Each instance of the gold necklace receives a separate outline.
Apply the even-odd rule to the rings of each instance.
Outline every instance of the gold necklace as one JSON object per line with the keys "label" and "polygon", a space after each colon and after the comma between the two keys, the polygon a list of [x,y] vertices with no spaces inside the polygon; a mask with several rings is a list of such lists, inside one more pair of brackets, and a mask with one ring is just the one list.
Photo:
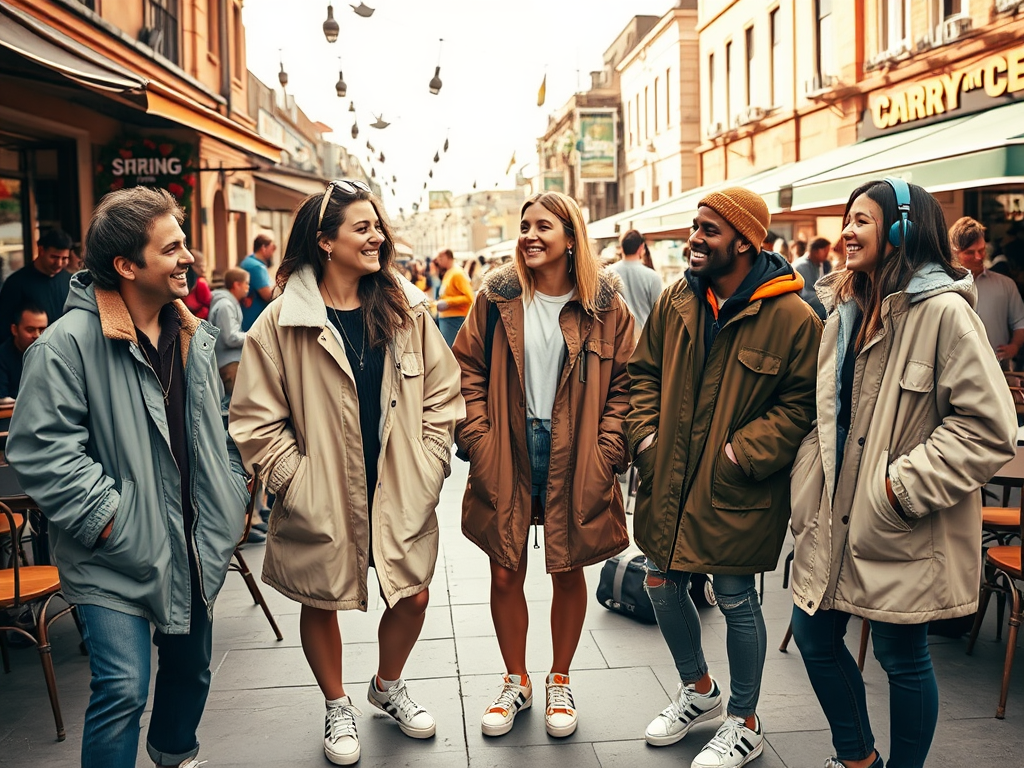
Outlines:
{"label": "gold necklace", "polygon": [[163,399],[165,403],[165,408],[169,406],[169,394],[173,379],[174,365],[173,357],[172,356],[167,386],[165,389],[163,383],[159,377],[144,345],[140,343],[139,347],[157,378],[163,395]]}
{"label": "gold necklace", "polygon": [[[338,310],[333,306],[334,302],[333,297],[330,293],[329,289],[324,282],[324,286],[332,305],[330,308],[334,315],[337,325],[349,347],[354,350],[354,346],[351,341],[346,332],[338,314]],[[358,365],[360,371],[364,370],[364,358],[366,338],[366,333],[365,320],[362,323],[362,343],[358,358]]]}

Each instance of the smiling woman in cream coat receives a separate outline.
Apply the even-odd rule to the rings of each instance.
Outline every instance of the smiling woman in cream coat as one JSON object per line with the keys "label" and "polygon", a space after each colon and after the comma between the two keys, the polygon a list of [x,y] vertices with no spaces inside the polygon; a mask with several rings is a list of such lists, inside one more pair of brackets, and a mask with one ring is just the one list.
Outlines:
{"label": "smiling woman in cream coat", "polygon": [[[828,314],[818,358],[817,425],[802,443],[792,469],[793,595],[793,632],[814,689],[831,727],[836,756],[827,760],[826,768],[882,768],[868,719],[863,678],[843,640],[850,615],[870,619],[874,653],[890,680],[890,768],[919,768],[925,763],[937,719],[938,693],[927,641],[927,621],[970,615],[977,607],[981,569],[981,487],[1014,453],[1016,418],[1010,395],[974,306],[975,296],[970,273],[953,263],[941,207],[920,187],[889,179],[856,189],[847,204],[844,233],[848,269],[825,276],[816,289]],[[899,202],[909,207],[909,227],[904,230]]]}
{"label": "smiling woman in cream coat", "polygon": [[263,580],[301,604],[300,629],[303,650],[327,701],[324,748],[329,761],[348,765],[360,759],[354,715],[360,714],[343,688],[338,610],[368,609],[367,568],[373,565],[386,606],[379,624],[379,667],[369,686],[368,701],[394,718],[406,736],[429,739],[435,730],[433,717],[412,700],[400,675],[422,627],[438,549],[437,501],[449,464],[455,422],[465,414],[458,365],[428,313],[427,297],[393,271],[394,243],[379,201],[357,182],[339,181],[301,204],[277,279],[284,291],[257,320],[246,339],[231,405],[230,430],[248,467],[256,465],[276,501],[270,517]]}

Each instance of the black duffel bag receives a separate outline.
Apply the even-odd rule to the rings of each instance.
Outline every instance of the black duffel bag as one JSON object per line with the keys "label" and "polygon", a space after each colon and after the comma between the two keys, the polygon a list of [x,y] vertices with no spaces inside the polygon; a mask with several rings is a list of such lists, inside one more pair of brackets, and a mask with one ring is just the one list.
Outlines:
{"label": "black duffel bag", "polygon": [[[647,624],[656,624],[656,619],[653,606],[644,586],[646,571],[646,557],[634,548],[604,561],[596,593],[597,600],[608,609]],[[714,606],[716,602],[709,578],[706,574],[693,573],[690,578],[689,591],[696,607],[700,608]]]}

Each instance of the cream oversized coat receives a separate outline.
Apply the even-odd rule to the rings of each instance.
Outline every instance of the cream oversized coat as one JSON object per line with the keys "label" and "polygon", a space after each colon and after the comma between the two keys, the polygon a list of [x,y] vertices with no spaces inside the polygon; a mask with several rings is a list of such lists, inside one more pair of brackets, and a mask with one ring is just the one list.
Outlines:
{"label": "cream oversized coat", "polygon": [[[792,469],[793,594],[796,605],[809,614],[829,608],[889,623],[914,624],[966,615],[976,610],[981,572],[981,502],[978,488],[1014,455],[1017,425],[1013,402],[981,322],[973,310],[975,295],[970,275],[956,282],[934,264],[916,273],[906,290],[886,297],[882,306],[883,329],[856,356],[851,423],[842,466],[837,474],[837,415],[842,361],[852,331],[855,306],[851,300],[833,309],[833,287],[843,272],[824,277],[816,289],[829,313],[820,347],[817,384],[817,425],[802,443]],[[887,499],[885,482],[887,472],[906,519],[896,513]]]}
{"label": "cream oversized coat", "polygon": [[230,431],[249,470],[257,463],[269,491],[278,495],[269,522],[263,580],[290,598],[310,606],[329,610],[366,609],[370,546],[383,595],[389,604],[426,589],[432,577],[438,549],[436,506],[449,463],[455,423],[465,415],[459,366],[427,311],[427,296],[403,279],[401,283],[409,302],[409,321],[387,348],[381,392],[379,482],[369,516],[356,384],[341,338],[330,322],[311,267],[293,273],[281,297],[272,302],[250,330],[243,351],[230,408]]}

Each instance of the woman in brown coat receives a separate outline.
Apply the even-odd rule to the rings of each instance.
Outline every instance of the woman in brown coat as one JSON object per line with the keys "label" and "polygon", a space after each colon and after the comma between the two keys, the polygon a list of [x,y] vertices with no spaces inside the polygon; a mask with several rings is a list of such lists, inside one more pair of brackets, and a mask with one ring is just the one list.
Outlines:
{"label": "woman in brown coat", "polygon": [[628,543],[621,492],[616,475],[629,464],[621,425],[628,407],[627,361],[633,348],[633,318],[617,290],[618,278],[602,270],[589,245],[582,215],[574,200],[555,192],[532,196],[521,208],[521,228],[513,264],[490,271],[453,349],[461,365],[467,417],[457,428],[457,442],[470,459],[469,485],[463,501],[463,532],[491,558],[491,613],[506,669],[503,688],[482,718],[482,732],[493,737],[510,731],[517,712],[533,703],[526,661],[528,614],[524,591],[529,526],[544,525],[546,567],[553,581],[552,621],[553,661],[547,681],[546,728],[550,735],[560,737],[573,734],[578,720],[569,684],[569,668],[582,630],[588,595],[582,567],[622,551]]}
{"label": "woman in brown coat", "polygon": [[329,183],[325,194],[308,197],[300,207],[277,278],[284,293],[261,314],[246,339],[232,400],[230,430],[247,466],[259,465],[268,489],[277,495],[270,519],[263,579],[302,605],[299,628],[303,650],[327,702],[324,752],[333,764],[356,763],[360,753],[354,715],[360,714],[344,691],[338,610],[367,610],[367,568],[373,565],[386,606],[379,622],[379,670],[369,684],[368,701],[394,718],[405,735],[427,739],[435,733],[434,718],[411,698],[400,675],[422,627],[438,546],[436,506],[448,465],[455,422],[464,414],[457,363],[430,317],[425,295],[393,272],[394,242],[380,203],[361,182],[341,181]]}

